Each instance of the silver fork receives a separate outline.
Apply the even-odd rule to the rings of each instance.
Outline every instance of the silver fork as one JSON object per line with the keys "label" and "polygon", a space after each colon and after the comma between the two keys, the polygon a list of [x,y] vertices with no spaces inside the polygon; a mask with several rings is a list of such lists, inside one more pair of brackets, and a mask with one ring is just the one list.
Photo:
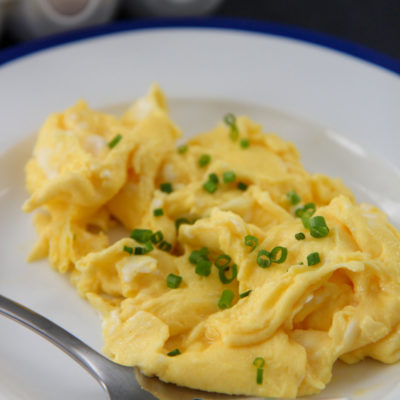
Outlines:
{"label": "silver fork", "polygon": [[[108,396],[109,400],[153,400],[158,398],[167,399],[178,399],[182,400],[191,399],[205,400],[230,399],[245,399],[242,397],[213,394],[185,388],[181,389],[174,385],[165,384],[158,380],[154,381],[149,378],[142,378],[141,381],[155,393],[157,397],[141,387],[137,381],[135,369],[117,364],[96,352],[83,342],[53,322],[24,306],[5,297],[0,294],[0,313],[18,322],[39,334],[57,346],[82,366],[97,380]],[[173,388],[175,394],[169,395],[164,395],[167,390]],[[324,400],[351,400],[347,398],[332,398]]]}
{"label": "silver fork", "polygon": [[126,367],[115,363],[109,360],[92,349],[80,340],[62,328],[41,315],[1,295],[0,296],[0,313],[20,323],[36,332],[57,346],[71,357],[89,372],[100,384],[107,394],[110,400],[131,400],[135,399],[139,400],[152,400],[156,399],[153,395],[141,388],[135,377],[135,370],[130,367]]}

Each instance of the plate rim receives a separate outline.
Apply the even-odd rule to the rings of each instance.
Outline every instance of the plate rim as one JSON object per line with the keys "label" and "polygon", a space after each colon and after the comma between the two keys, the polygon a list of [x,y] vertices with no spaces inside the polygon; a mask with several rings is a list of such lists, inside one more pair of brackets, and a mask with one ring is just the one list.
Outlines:
{"label": "plate rim", "polygon": [[180,17],[176,18],[153,18],[137,20],[118,21],[102,25],[88,27],[44,37],[15,45],[0,51],[0,67],[22,58],[54,47],[58,47],[79,41],[126,32],[160,29],[188,29],[192,28],[203,29],[215,29],[225,31],[237,31],[272,36],[282,37],[288,39],[296,40],[338,52],[369,63],[391,72],[400,78],[400,61],[385,54],[352,41],[309,29],[284,24],[228,17],[193,17],[185,18]]}

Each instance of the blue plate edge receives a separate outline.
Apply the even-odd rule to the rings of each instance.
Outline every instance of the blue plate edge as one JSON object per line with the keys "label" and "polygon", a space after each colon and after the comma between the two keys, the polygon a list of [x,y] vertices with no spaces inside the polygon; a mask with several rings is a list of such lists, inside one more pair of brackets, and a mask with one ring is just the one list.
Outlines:
{"label": "blue plate edge", "polygon": [[0,51],[0,67],[13,61],[37,52],[78,41],[111,34],[139,30],[166,28],[199,28],[243,31],[284,37],[314,44],[340,52],[368,62],[400,75],[400,61],[379,52],[353,42],[303,28],[280,24],[246,19],[219,17],[192,17],[188,18],[156,18],[139,20],[119,21],[104,25],[94,26],[58,34],[22,43]]}

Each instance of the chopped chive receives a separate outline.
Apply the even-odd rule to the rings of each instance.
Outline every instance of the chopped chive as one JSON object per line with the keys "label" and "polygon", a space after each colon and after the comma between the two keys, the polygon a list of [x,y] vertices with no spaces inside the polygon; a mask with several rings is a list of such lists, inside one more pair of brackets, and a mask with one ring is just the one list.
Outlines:
{"label": "chopped chive", "polygon": [[223,255],[218,256],[215,261],[215,266],[218,268],[222,268],[226,267],[230,264],[231,260],[231,258],[230,256],[226,254],[221,254]]}
{"label": "chopped chive", "polygon": [[236,116],[234,115],[235,114],[229,113],[224,116],[224,121],[230,128],[230,137],[232,141],[236,141],[238,139],[239,135],[238,126],[237,128],[236,120]]}
{"label": "chopped chive", "polygon": [[258,385],[261,385],[263,382],[263,372],[264,370],[262,368],[258,368],[257,370],[256,381]]}
{"label": "chopped chive", "polygon": [[218,307],[223,310],[231,307],[231,304],[234,297],[234,295],[233,291],[228,289],[229,290],[224,290],[220,298],[218,303]]}
{"label": "chopped chive", "polygon": [[161,183],[160,186],[160,190],[163,192],[167,193],[171,193],[173,190],[172,184],[169,182],[164,182],[166,183]]}
{"label": "chopped chive", "polygon": [[163,235],[161,231],[158,231],[153,234],[152,234],[150,239],[153,244],[157,244],[163,240]]}
{"label": "chopped chive", "polygon": [[263,368],[265,366],[265,362],[264,358],[260,357],[256,357],[253,362],[253,365],[257,367],[258,368]]}
{"label": "chopped chive", "polygon": [[247,139],[243,138],[242,140],[241,138],[240,144],[241,148],[245,149],[249,147],[250,145],[250,141]]}
{"label": "chopped chive", "polygon": [[152,235],[152,231],[148,229],[135,229],[131,232],[130,237],[140,243],[144,243],[150,240]]}
{"label": "chopped chive", "polygon": [[182,277],[181,276],[170,273],[167,277],[167,287],[174,289],[179,287],[182,281]]}
{"label": "chopped chive", "polygon": [[147,253],[153,250],[154,248],[151,243],[152,242],[148,241],[144,244],[145,252],[146,253]]}
{"label": "chopped chive", "polygon": [[187,144],[183,144],[179,146],[178,146],[177,150],[179,154],[185,154],[188,150],[188,146]]}
{"label": "chopped chive", "polygon": [[120,141],[122,139],[122,135],[121,134],[117,134],[108,144],[108,147],[111,149],[115,147]]}
{"label": "chopped chive", "polygon": [[209,276],[211,272],[212,263],[208,260],[202,259],[197,262],[195,270],[196,274],[203,276]]}
{"label": "chopped chive", "polygon": [[209,181],[214,183],[217,184],[219,183],[219,180],[217,175],[218,174],[212,173],[210,174],[209,175]]}
{"label": "chopped chive", "polygon": [[258,238],[254,236],[250,235],[246,235],[244,239],[244,241],[245,245],[251,247],[250,253],[251,252],[258,246]]}
{"label": "chopped chive", "polygon": [[248,185],[246,183],[242,182],[238,182],[237,185],[237,187],[238,189],[243,191],[247,189]]}
{"label": "chopped chive", "polygon": [[270,253],[266,250],[263,249],[259,251],[257,255],[257,264],[262,268],[266,268],[270,266],[271,262]]}
{"label": "chopped chive", "polygon": [[225,270],[229,270],[229,267],[222,268],[218,268],[219,270],[219,275],[220,281],[224,284],[228,284],[230,283],[236,278],[237,274],[237,265],[235,264],[233,264],[231,270],[232,268],[232,273],[231,278],[227,278],[225,274],[227,271]]}
{"label": "chopped chive", "polygon": [[77,238],[77,237],[76,233],[73,233],[72,238],[74,242]]}
{"label": "chopped chive", "polygon": [[224,116],[224,122],[230,127],[236,123],[236,117],[233,113],[229,113]]}
{"label": "chopped chive", "polygon": [[135,247],[134,252],[135,255],[141,255],[145,254],[145,248],[143,247]]}
{"label": "chopped chive", "polygon": [[306,214],[310,217],[314,214],[316,210],[316,207],[315,203],[309,202],[310,203],[306,203],[303,207],[296,209],[295,214],[296,216],[301,218],[302,217]]}
{"label": "chopped chive", "polygon": [[236,174],[232,171],[227,171],[223,173],[223,182],[225,183],[229,183],[234,182],[236,178]]}
{"label": "chopped chive", "polygon": [[176,229],[178,230],[180,225],[185,224],[190,224],[190,222],[187,218],[181,217],[182,218],[178,218],[175,222]]}
{"label": "chopped chive", "polygon": [[316,210],[316,206],[315,203],[311,202],[307,203],[306,203],[303,208],[304,212],[308,213],[311,217],[315,212]]}
{"label": "chopped chive", "polygon": [[305,234],[301,232],[295,234],[295,238],[298,240],[304,240],[305,238]]}
{"label": "chopped chive", "polygon": [[307,260],[308,266],[312,266],[317,264],[320,263],[320,257],[318,252],[312,252],[314,253],[310,253],[307,257]]}
{"label": "chopped chive", "polygon": [[210,163],[211,159],[211,156],[208,154],[205,154],[201,155],[198,161],[198,165],[201,167],[203,167]]}
{"label": "chopped chive", "polygon": [[207,181],[207,182],[203,184],[203,189],[210,193],[210,194],[214,193],[217,189],[218,187],[216,183],[211,181]]}
{"label": "chopped chive", "polygon": [[173,357],[171,356],[176,356],[181,354],[180,350],[178,349],[174,349],[174,350],[168,353],[167,354],[167,355]]}
{"label": "chopped chive", "polygon": [[295,190],[290,190],[286,195],[288,199],[291,204],[292,205],[296,205],[300,203],[301,202],[301,198],[300,197]]}
{"label": "chopped chive", "polygon": [[172,247],[171,243],[170,243],[166,241],[162,241],[159,245],[158,248],[161,250],[168,252],[170,251]]}
{"label": "chopped chive", "polygon": [[295,212],[296,216],[301,218],[304,228],[308,229],[310,225],[310,219],[315,212],[316,210],[316,206],[315,204],[310,202],[311,203],[306,203],[303,208],[298,208]]}
{"label": "chopped chive", "polygon": [[133,253],[133,248],[125,245],[123,248],[123,252],[124,251],[130,254],[131,256]]}
{"label": "chopped chive", "polygon": [[248,296],[249,296],[249,295],[252,291],[253,290],[248,290],[244,292],[239,295],[240,298],[244,298]]}
{"label": "chopped chive", "polygon": [[134,251],[135,255],[142,255],[147,253],[153,250],[153,247],[149,240],[148,242],[144,243],[144,247],[135,247]]}
{"label": "chopped chive", "polygon": [[189,258],[189,262],[195,265],[201,260],[207,260],[208,258],[208,249],[207,247],[203,247],[199,250],[193,250],[190,255]]}
{"label": "chopped chive", "polygon": [[306,214],[304,214],[301,218],[302,224],[303,222],[303,226],[305,229],[309,229],[310,227],[310,217]]}
{"label": "chopped chive", "polygon": [[316,216],[312,218],[311,218],[309,222],[310,230],[310,234],[315,238],[321,238],[326,237],[329,233],[329,229],[326,224],[325,220],[323,216]]}
{"label": "chopped chive", "polygon": [[153,215],[156,217],[161,216],[165,213],[164,212],[162,208],[158,208],[153,210]]}
{"label": "chopped chive", "polygon": [[[286,260],[288,252],[287,248],[286,247],[278,246],[276,247],[275,247],[271,250],[270,255],[271,262],[278,263],[282,263]],[[277,257],[279,253],[281,257],[277,258]]]}

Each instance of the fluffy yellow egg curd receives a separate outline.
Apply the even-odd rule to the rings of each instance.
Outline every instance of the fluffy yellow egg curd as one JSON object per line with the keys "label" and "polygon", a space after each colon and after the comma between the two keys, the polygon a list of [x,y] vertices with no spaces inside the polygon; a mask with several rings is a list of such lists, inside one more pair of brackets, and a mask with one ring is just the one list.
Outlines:
{"label": "fluffy yellow egg curd", "polygon": [[[52,267],[62,273],[68,273],[79,293],[103,315],[104,351],[113,361],[130,366],[138,366],[145,375],[158,377],[163,381],[208,391],[266,397],[293,397],[317,393],[331,380],[333,363],[338,359],[352,364],[368,357],[387,363],[396,362],[400,356],[400,235],[376,207],[355,202],[351,193],[339,180],[304,171],[295,146],[273,134],[265,134],[260,126],[243,116],[225,115],[213,130],[195,136],[182,145],[176,144],[182,133],[168,115],[165,96],[154,84],[148,94],[138,100],[120,118],[91,110],[83,100],[63,112],[50,115],[40,130],[33,154],[26,166],[26,182],[30,197],[22,207],[27,213],[37,209],[34,220],[39,238],[30,255],[30,260],[47,257]],[[126,227],[126,234],[117,241],[108,234],[117,225]]]}

